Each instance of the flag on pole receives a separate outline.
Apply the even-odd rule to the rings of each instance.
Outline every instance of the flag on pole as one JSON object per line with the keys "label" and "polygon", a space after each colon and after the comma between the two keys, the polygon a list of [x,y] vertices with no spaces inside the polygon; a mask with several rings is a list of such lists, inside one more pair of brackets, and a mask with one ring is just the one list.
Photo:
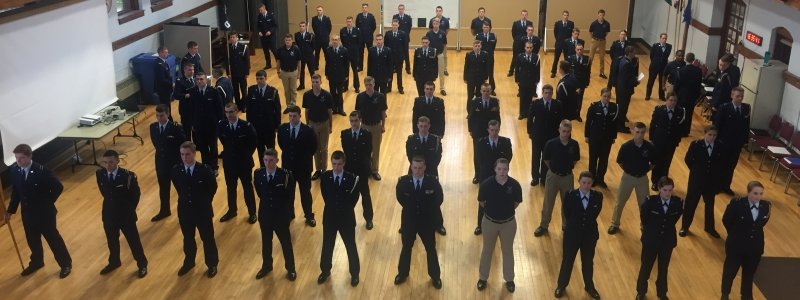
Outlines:
{"label": "flag on pole", "polygon": [[688,1],[684,9],[683,18],[683,22],[688,24],[691,23],[692,18],[692,14],[691,9],[692,0],[688,0]]}

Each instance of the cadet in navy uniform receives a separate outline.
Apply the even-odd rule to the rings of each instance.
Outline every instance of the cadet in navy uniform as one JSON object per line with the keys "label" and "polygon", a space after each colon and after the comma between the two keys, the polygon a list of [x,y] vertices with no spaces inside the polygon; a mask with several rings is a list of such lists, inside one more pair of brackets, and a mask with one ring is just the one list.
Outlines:
{"label": "cadet in navy uniform", "polygon": [[518,84],[518,93],[520,98],[519,103],[519,113],[518,120],[526,119],[530,104],[534,98],[538,96],[536,90],[541,78],[541,74],[540,59],[537,53],[533,51],[534,46],[532,42],[525,42],[524,52],[515,57],[515,80]]}
{"label": "cadet in navy uniform", "polygon": [[[315,134],[312,128],[305,124],[301,123],[301,117],[300,108],[296,106],[287,108],[289,118],[289,122],[281,125],[278,130],[278,144],[281,149],[282,167],[291,172],[299,187],[300,193],[301,203],[304,213],[305,223],[311,227],[315,227],[316,223],[312,209],[311,180],[311,174],[313,170],[313,157],[317,150],[317,142]],[[294,217],[294,197],[290,214]]]}
{"label": "cadet in navy uniform", "polygon": [[181,164],[176,164],[173,168],[170,175],[178,193],[178,218],[183,238],[183,249],[185,257],[182,267],[178,270],[178,276],[182,276],[188,273],[195,265],[195,258],[197,250],[195,239],[195,230],[197,230],[203,243],[205,262],[208,268],[205,276],[212,278],[217,275],[218,257],[218,252],[214,235],[212,202],[217,189],[217,185],[213,170],[205,164],[197,163],[195,159],[196,145],[188,140],[180,145]]}
{"label": "cadet in navy uniform", "polygon": [[299,47],[301,54],[299,84],[296,91],[299,91],[305,89],[305,71],[307,68],[310,76],[314,74],[318,68],[314,56],[314,50],[315,38],[314,34],[307,31],[307,24],[304,20],[299,23],[300,31],[295,33],[294,36],[295,45]]}
{"label": "cadet in navy uniform", "polygon": [[275,46],[273,38],[277,33],[278,26],[273,13],[267,10],[266,6],[262,3],[258,8],[257,24],[258,32],[266,63],[264,69],[272,68],[270,56],[270,50],[274,56],[275,54]]}
{"label": "cadet in navy uniform", "polygon": [[338,232],[346,248],[351,278],[351,285],[356,286],[359,282],[360,265],[355,235],[355,228],[356,222],[354,208],[357,204],[359,195],[358,188],[359,176],[344,170],[346,158],[344,152],[337,150],[332,153],[331,158],[332,170],[327,170],[321,176],[320,189],[324,201],[323,226],[323,237],[320,264],[321,273],[317,280],[318,285],[324,283],[331,274],[333,252]]}
{"label": "cadet in navy uniform", "polygon": [[368,12],[369,5],[366,3],[362,3],[362,13],[357,14],[355,21],[356,27],[358,27],[361,33],[361,43],[357,46],[358,54],[358,71],[363,70],[363,65],[364,57],[363,59],[364,49],[372,48],[373,40],[373,36],[377,27],[376,21],[374,15]]}
{"label": "cadet in navy uniform", "polygon": [[325,71],[325,75],[329,83],[330,92],[333,98],[333,112],[342,116],[346,115],[343,109],[343,99],[342,95],[347,89],[347,81],[349,74],[349,70],[350,61],[348,53],[349,50],[340,46],[340,38],[338,34],[331,37],[331,46],[325,49],[325,58],[326,64]]}
{"label": "cadet in navy uniform", "polygon": [[[398,29],[407,34],[411,32],[412,26],[412,17],[405,13],[405,6],[401,3],[398,7],[398,14],[393,15],[392,20],[398,20]],[[406,34],[405,41],[405,47],[401,51],[401,48],[396,48],[391,44],[389,44],[389,38],[387,34],[387,45],[391,48],[396,50],[394,51],[403,53],[402,57],[405,62],[405,68],[406,72],[410,74],[411,67],[408,52],[408,44],[409,40]],[[402,70],[402,60],[399,64],[397,63],[394,64],[395,68]],[[400,73],[398,77],[403,77]],[[396,31],[394,28],[392,32]]]}
{"label": "cadet in navy uniform", "polygon": [[[546,164],[549,169],[546,176],[541,222],[534,232],[534,237],[539,237],[547,233],[553,212],[557,193],[560,197],[563,205],[567,192],[574,190],[574,177],[573,170],[576,164],[580,159],[580,147],[577,141],[571,138],[572,126],[571,122],[565,119],[560,122],[558,130],[559,136],[546,142],[542,156],[542,161]],[[565,217],[562,214],[562,225]]]}
{"label": "cadet in navy uniform", "polygon": [[471,28],[471,32],[473,36],[476,35],[482,31],[482,27],[485,23],[491,26],[491,21],[492,20],[487,17],[485,17],[485,8],[479,6],[478,11],[478,16],[473,19],[472,19],[470,27]]}
{"label": "cadet in navy uniform", "polygon": [[221,99],[218,94],[217,90],[209,87],[204,73],[199,72],[195,74],[196,87],[190,90],[190,100],[192,104],[193,124],[193,140],[201,153],[203,163],[211,167],[216,175],[218,168],[218,155],[217,132],[216,127],[218,122],[224,118],[223,107]]}
{"label": "cadet in navy uniform", "polygon": [[575,54],[568,57],[566,61],[570,62],[572,74],[576,82],[577,87],[577,95],[575,96],[577,104],[577,120],[582,121],[580,114],[584,97],[584,94],[590,83],[591,73],[591,62],[588,56],[583,54],[584,46],[582,43],[575,46]]}
{"label": "cadet in navy uniform", "polygon": [[[524,50],[524,41],[520,48],[521,39],[525,37],[527,28],[534,24],[528,19],[528,11],[524,9],[521,12],[521,20],[515,20],[512,24],[511,30],[512,40],[512,58],[515,58],[521,54]],[[512,60],[508,72],[507,76],[509,77],[514,75],[516,61]]]}
{"label": "cadet in navy uniform", "polygon": [[430,41],[426,35],[421,38],[422,47],[416,49],[414,55],[414,62],[413,77],[415,80],[418,93],[418,97],[424,95],[424,87],[426,82],[435,82],[438,76],[437,69],[438,69],[437,50],[434,48],[429,47]]}
{"label": "cadet in navy uniform", "polygon": [[431,81],[425,82],[424,94],[414,100],[414,105],[412,109],[412,130],[414,133],[418,133],[417,120],[422,116],[427,116],[430,120],[430,132],[442,138],[444,137],[445,129],[446,128],[445,107],[444,100],[439,97],[434,96],[435,87],[435,83]]}
{"label": "cadet in navy uniform", "polygon": [[514,47],[517,48],[518,53],[523,53],[524,49],[525,43],[530,42],[533,46],[533,51],[531,52],[538,54],[542,43],[541,39],[535,35],[534,30],[534,26],[530,23],[525,30],[525,34],[517,39],[514,43]]}
{"label": "cadet in navy uniform", "polygon": [[436,240],[434,232],[440,225],[442,213],[440,207],[443,202],[443,190],[438,178],[426,172],[426,160],[422,157],[416,156],[411,161],[411,173],[400,177],[396,186],[396,198],[402,208],[401,217],[401,229],[402,247],[398,267],[398,273],[393,281],[395,285],[405,282],[409,275],[413,245],[418,234],[422,241],[427,255],[428,274],[431,278],[432,285],[437,289],[442,289],[441,275],[436,246]]}
{"label": "cadet in navy uniform", "polygon": [[[490,60],[488,53],[482,50],[482,42],[478,40],[473,40],[473,51],[465,54],[465,58],[463,72],[463,80],[467,87],[467,99],[469,100],[480,96],[480,91],[481,87],[486,81],[488,75]],[[470,109],[470,101],[466,101],[466,109],[469,116]]]}
{"label": "cadet in navy uniform", "polygon": [[659,194],[650,196],[640,207],[640,212],[642,227],[642,233],[641,240],[642,244],[641,265],[638,276],[636,289],[637,291],[636,300],[644,300],[648,287],[648,280],[654,264],[658,259],[658,273],[656,283],[657,296],[661,299],[667,299],[668,282],[668,269],[672,253],[677,244],[675,225],[682,214],[682,202],[680,198],[673,195],[674,183],[670,177],[662,177],[658,182]]}
{"label": "cadet in navy uniform", "polygon": [[152,144],[155,151],[155,166],[156,176],[159,187],[160,210],[156,215],[151,218],[152,223],[161,220],[171,215],[170,202],[170,173],[173,166],[180,163],[180,145],[187,140],[181,125],[175,122],[169,121],[170,109],[168,105],[161,104],[155,107],[156,115],[156,122],[150,123],[150,135]]}
{"label": "cadet in navy uniform", "polygon": [[559,61],[560,56],[564,53],[564,60],[568,56],[566,52],[569,47],[574,47],[574,45],[570,45],[564,41],[570,38],[574,28],[574,22],[569,20],[569,12],[565,10],[562,13],[562,19],[554,23],[553,27],[553,31],[555,44],[554,49],[555,53],[553,63],[552,65],[550,78],[554,78],[555,76]]}
{"label": "cadet in navy uniform", "polygon": [[685,155],[684,160],[689,170],[689,175],[688,179],[686,201],[682,223],[679,233],[680,237],[684,237],[688,234],[697,207],[701,196],[703,197],[705,208],[705,223],[704,230],[717,239],[721,237],[715,229],[714,210],[715,196],[719,189],[719,175],[725,162],[723,155],[723,148],[720,142],[716,140],[718,133],[717,127],[713,125],[705,126],[703,138],[691,142]]}
{"label": "cadet in navy uniform", "polygon": [[191,63],[194,67],[195,71],[200,72],[204,72],[204,69],[203,69],[200,55],[198,54],[199,46],[197,42],[193,41],[189,41],[187,44],[187,52],[181,60],[180,65],[184,65],[186,63]]}
{"label": "cadet in navy uniform", "polygon": [[591,104],[587,110],[584,134],[587,143],[589,147],[589,160],[588,165],[589,171],[593,176],[593,186],[598,185],[604,188],[607,188],[604,177],[607,170],[611,147],[614,143],[617,136],[616,125],[617,111],[618,111],[616,103],[610,102],[611,93],[609,88],[602,88],[600,100]]}
{"label": "cadet in navy uniform", "polygon": [[158,57],[154,66],[155,81],[155,91],[158,97],[160,104],[169,104],[171,100],[170,97],[173,91],[173,82],[170,68],[166,61],[170,52],[168,50],[165,46],[161,46],[157,49]]}
{"label": "cadet in navy uniform", "polygon": [[565,48],[564,49],[564,59],[567,60],[569,56],[575,55],[576,51],[576,45],[585,45],[585,41],[579,38],[580,32],[579,28],[573,28],[571,36],[566,39],[562,44]]}
{"label": "cadet in navy uniform", "polygon": [[658,92],[659,99],[664,100],[664,71],[669,61],[668,59],[672,51],[672,45],[667,43],[667,34],[662,32],[659,36],[659,42],[652,44],[650,54],[650,62],[648,79],[645,97],[645,100],[650,100],[653,86],[657,76],[659,81]]}
{"label": "cadet in navy uniform", "polygon": [[[266,72],[260,69],[256,74],[257,85],[253,85],[248,89],[247,114],[246,119],[252,124],[256,131],[257,137],[257,147],[258,157],[262,157],[266,149],[275,147],[276,132],[281,122],[281,106],[280,97],[276,88],[268,85],[266,81]],[[263,167],[263,160],[260,165]]]}
{"label": "cadet in navy uniform", "polygon": [[315,37],[313,45],[314,45],[315,66],[318,68],[320,55],[324,55],[323,51],[329,47],[330,35],[332,31],[332,25],[330,17],[324,15],[323,6],[319,5],[316,8],[317,15],[312,18],[311,25]]}
{"label": "cadet in navy uniform", "polygon": [[[346,26],[341,28],[339,36],[340,35],[342,46],[347,49],[346,54],[349,61],[349,67],[352,72],[353,86],[356,93],[360,92],[360,84],[358,74],[360,70],[361,58],[358,57],[363,55],[363,49],[361,49],[363,43],[360,30],[359,28],[354,26],[352,17],[348,16],[346,20]],[[345,76],[344,91],[348,89],[350,77]],[[328,61],[326,55],[326,63]]]}
{"label": "cadet in navy uniform", "polygon": [[387,92],[391,92],[393,78],[396,74],[397,80],[397,87],[400,94],[404,94],[403,81],[402,82],[403,74],[403,61],[406,60],[406,68],[410,74],[409,54],[408,53],[409,37],[406,31],[399,30],[400,25],[398,20],[392,20],[392,30],[385,33],[384,39],[386,47],[392,49],[391,56],[392,70],[387,83]]}
{"label": "cadet in navy uniform", "polygon": [[611,79],[615,82],[616,96],[617,102],[619,106],[619,114],[617,120],[617,131],[624,133],[630,133],[630,128],[626,126],[628,108],[630,104],[631,98],[634,93],[634,88],[639,85],[638,75],[639,73],[639,62],[635,55],[634,47],[628,45],[625,49],[625,56],[619,59],[616,66],[612,69]]}
{"label": "cadet in navy uniform", "polygon": [[446,91],[444,90],[445,82],[445,77],[448,76],[446,69],[446,62],[444,58],[444,53],[446,52],[447,38],[447,32],[441,29],[439,20],[434,19],[432,23],[433,28],[429,31],[425,35],[430,43],[430,46],[436,50],[435,55],[437,59],[436,69],[437,76],[439,80],[440,92],[442,96],[446,96]]}
{"label": "cadet in navy uniform", "polygon": [[[496,162],[500,157],[510,162],[513,157],[513,150],[511,141],[508,137],[499,136],[500,122],[496,120],[492,120],[488,122],[488,135],[480,139],[476,151],[477,159],[479,163],[478,180],[482,182],[495,175],[494,167]],[[481,224],[484,216],[484,210],[483,206],[479,205],[478,210],[478,214],[477,225],[474,231],[474,235],[480,235],[482,232]]]}
{"label": "cadet in navy uniform", "polygon": [[22,222],[25,232],[26,240],[31,252],[29,265],[22,271],[21,276],[29,276],[44,266],[43,251],[41,240],[43,236],[53,252],[55,258],[61,268],[59,277],[63,279],[71,273],[72,265],[72,260],[63,239],[58,231],[56,219],[57,210],[54,204],[63,191],[63,186],[57,177],[51,171],[40,164],[32,161],[32,148],[26,144],[19,144],[13,150],[17,163],[10,168],[10,172],[12,190],[11,199],[4,219],[8,224],[12,215],[16,213],[19,206],[22,205]]}
{"label": "cadet in navy uniform", "polygon": [[346,156],[346,161],[345,170],[354,174],[360,178],[356,186],[362,198],[363,215],[365,219],[367,229],[371,230],[374,225],[372,221],[373,217],[373,211],[371,197],[368,183],[368,179],[371,175],[370,158],[372,154],[372,135],[368,130],[361,128],[361,116],[359,111],[352,111],[349,116],[350,128],[342,130],[340,135],[341,139],[342,148]]}
{"label": "cadet in navy uniform", "polygon": [[[441,138],[437,135],[430,132],[431,122],[429,118],[425,116],[420,116],[417,123],[418,131],[413,134],[408,136],[405,145],[406,156],[411,164],[412,159],[417,156],[422,157],[425,161],[426,169],[426,173],[438,178],[438,167],[441,161],[442,155],[442,145]],[[412,168],[409,167],[409,174]]]}
{"label": "cadet in navy uniform", "polygon": [[731,93],[733,88],[739,86],[739,81],[741,77],[741,72],[738,66],[734,65],[735,59],[731,54],[724,54],[718,61],[718,68],[715,72],[716,82],[712,94],[711,103],[714,110],[718,111],[722,105],[732,101]]}
{"label": "cadet in navy uniform", "polygon": [[486,72],[488,76],[489,82],[493,89],[490,95],[496,96],[494,89],[496,85],[494,77],[494,64],[495,60],[494,56],[497,40],[495,33],[491,32],[491,25],[484,22],[482,32],[476,35],[476,40],[479,40],[481,43],[481,49],[488,54],[488,59]]}
{"label": "cadet in navy uniform", "polygon": [[[240,108],[246,106],[246,99],[247,98],[243,98],[247,88],[247,76],[249,75],[250,67],[250,55],[246,45],[238,43],[238,34],[235,32],[228,32],[228,73],[231,77],[232,83],[234,87],[234,98]],[[238,103],[241,101],[245,102],[245,103]]]}
{"label": "cadet in navy uniform", "polygon": [[278,155],[274,148],[270,148],[265,151],[263,158],[265,167],[261,167],[254,172],[255,189],[260,199],[258,217],[262,243],[262,266],[256,275],[256,279],[261,279],[273,270],[272,246],[273,232],[279,239],[284,257],[287,277],[290,281],[294,281],[297,277],[294,258],[291,234],[289,228],[295,195],[295,180],[291,171],[277,167]]}
{"label": "cadet in navy uniform", "polygon": [[731,94],[732,101],[724,104],[720,106],[714,117],[714,124],[719,130],[719,138],[725,146],[724,151],[724,161],[720,176],[720,191],[730,195],[734,194],[730,186],[732,181],[733,175],[737,165],[742,148],[748,141],[750,122],[751,105],[747,103],[743,103],[744,90],[741,86],[737,86],[732,89]]}
{"label": "cadet in navy uniform", "polygon": [[378,92],[386,94],[390,88],[388,84],[392,76],[393,64],[393,54],[394,50],[388,47],[384,47],[384,38],[382,34],[377,34],[375,37],[375,46],[369,48],[368,61],[367,68],[368,66],[367,75],[375,78],[375,88]]}
{"label": "cadet in navy uniform", "polygon": [[767,223],[771,214],[771,202],[763,200],[764,186],[759,181],[750,181],[747,186],[747,197],[733,198],[726,208],[723,217],[723,223],[728,233],[725,245],[726,251],[726,256],[723,266],[721,290],[722,294],[721,299],[727,300],[730,292],[732,283],[739,269],[742,268],[741,293],[742,299],[754,299],[752,293],[753,278],[764,250],[764,227]]}
{"label": "cadet in navy uniform", "polygon": [[119,154],[113,150],[107,150],[103,155],[104,168],[98,169],[96,173],[96,178],[99,190],[104,199],[102,213],[103,226],[107,240],[109,251],[108,265],[100,271],[101,276],[107,274],[121,266],[119,238],[120,231],[124,234],[138,267],[137,277],[142,278],[146,276],[148,262],[145,256],[136,224],[137,218],[136,210],[141,194],[136,174],[119,166]]}
{"label": "cadet in navy uniform", "polygon": [[581,121],[580,114],[580,102],[579,95],[580,85],[571,71],[571,66],[569,62],[565,60],[559,64],[559,74],[560,78],[558,83],[556,86],[556,98],[562,103],[564,110],[564,118],[570,120],[577,120]]}
{"label": "cadet in navy uniform", "polygon": [[683,107],[686,111],[686,119],[684,123],[683,137],[689,136],[693,117],[694,108],[701,95],[704,91],[702,85],[702,72],[699,67],[694,65],[695,57],[694,53],[686,53],[686,60],[687,64],[678,71],[673,88],[674,92],[677,96],[679,106]]}
{"label": "cadet in navy uniform", "polygon": [[649,128],[649,140],[654,144],[656,151],[654,160],[655,164],[651,174],[652,190],[657,191],[656,185],[658,178],[669,176],[669,171],[674,154],[676,149],[680,143],[684,131],[683,124],[686,118],[684,108],[677,105],[677,100],[675,94],[668,94],[666,104],[657,106],[654,108]]}
{"label": "cadet in navy uniform", "polygon": [[557,282],[557,287],[554,293],[555,297],[559,298],[563,296],[566,288],[569,283],[575,259],[579,250],[581,255],[582,273],[586,292],[594,299],[600,299],[600,295],[595,288],[593,280],[593,263],[597,241],[599,237],[598,226],[596,220],[602,210],[603,200],[603,194],[590,188],[594,182],[592,172],[584,171],[579,174],[578,188],[567,193],[562,204],[562,213],[565,221],[563,225],[564,229],[562,260]]}
{"label": "cadet in navy uniform", "polygon": [[611,62],[610,66],[608,82],[607,83],[607,87],[612,88],[616,85],[616,78],[612,77],[616,73],[615,69],[618,68],[618,62],[625,54],[625,48],[630,44],[627,40],[627,30],[621,30],[618,36],[619,36],[618,40],[613,42],[609,49],[609,54],[611,58]]}
{"label": "cadet in navy uniform", "polygon": [[223,67],[218,65],[213,67],[212,72],[212,76],[215,81],[215,87],[218,91],[222,98],[224,104],[230,103],[234,102],[233,93],[233,87],[232,83],[230,79],[224,76],[225,72]]}
{"label": "cadet in navy uniform", "polygon": [[[183,126],[184,134],[189,138],[191,138],[193,119],[193,110],[189,91],[196,86],[194,78],[195,71],[194,66],[190,63],[186,63],[181,66],[182,70],[182,76],[176,77],[174,89],[172,91],[172,99],[178,100],[178,110],[180,117],[180,121]],[[161,104],[171,105],[169,102]],[[173,116],[169,115],[171,121]]]}
{"label": "cadet in navy uniform", "polygon": [[501,121],[499,102],[497,98],[490,96],[491,87],[488,83],[484,83],[481,87],[481,95],[472,99],[469,103],[468,128],[472,141],[474,157],[473,156],[474,175],[472,181],[473,184],[479,184],[481,180],[478,175],[480,163],[477,154],[480,139],[488,135],[488,125],[489,121],[494,120]]}
{"label": "cadet in navy uniform", "polygon": [[532,167],[531,171],[532,179],[529,185],[534,186],[545,183],[548,170],[547,164],[540,162],[545,143],[549,140],[558,136],[558,127],[564,116],[562,104],[559,100],[552,98],[553,94],[553,86],[549,84],[545,84],[542,89],[542,98],[537,99],[532,102],[528,111],[527,130],[528,135],[532,142]]}
{"label": "cadet in navy uniform", "polygon": [[237,181],[241,181],[245,202],[249,216],[248,223],[253,224],[257,221],[256,215],[255,196],[253,190],[251,172],[254,166],[252,156],[255,151],[257,142],[256,132],[251,123],[239,118],[237,106],[232,103],[227,103],[224,108],[225,120],[219,120],[217,127],[217,135],[223,147],[221,155],[223,162],[223,170],[227,189],[228,211],[221,217],[220,222],[225,222],[235,217],[238,211],[237,198]]}

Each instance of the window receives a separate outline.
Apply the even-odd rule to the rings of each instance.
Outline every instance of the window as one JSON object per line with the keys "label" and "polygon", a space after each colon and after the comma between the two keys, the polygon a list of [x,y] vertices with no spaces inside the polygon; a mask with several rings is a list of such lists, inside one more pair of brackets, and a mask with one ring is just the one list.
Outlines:
{"label": "window", "polygon": [[170,6],[172,6],[173,2],[173,0],[150,0],[151,6],[151,11],[154,12],[161,10]]}
{"label": "window", "polygon": [[138,0],[115,0],[116,2],[116,10],[119,15],[132,11],[137,10],[139,9],[139,5]]}
{"label": "window", "polygon": [[725,34],[723,48],[723,53],[731,53],[737,60],[739,54],[736,45],[740,43],[742,39],[742,35],[744,20],[746,13],[746,6],[743,0],[732,0],[729,5],[729,10],[726,16],[726,20],[727,26],[724,26]]}

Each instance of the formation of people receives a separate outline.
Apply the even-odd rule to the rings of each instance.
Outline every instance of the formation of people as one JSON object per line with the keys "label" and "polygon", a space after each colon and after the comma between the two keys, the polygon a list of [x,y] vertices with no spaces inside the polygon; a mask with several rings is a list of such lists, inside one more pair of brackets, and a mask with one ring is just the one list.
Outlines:
{"label": "formation of people", "polygon": [[[260,223],[263,263],[255,278],[260,280],[273,270],[272,233],[280,240],[288,280],[298,278],[289,224],[295,217],[295,199],[299,196],[306,226],[316,227],[311,184],[318,179],[324,203],[320,285],[328,280],[337,232],[346,246],[352,287],[359,284],[360,266],[355,234],[356,220],[354,209],[360,199],[367,231],[375,227],[368,180],[383,180],[379,172],[382,136],[387,125],[387,92],[404,94],[403,71],[414,76],[417,91],[406,149],[409,171],[396,182],[396,198],[402,209],[400,231],[402,243],[395,285],[408,280],[412,247],[418,235],[425,248],[432,287],[443,288],[436,247],[436,233],[446,235],[442,211],[443,189],[438,179],[446,124],[444,98],[435,95],[437,78],[440,96],[446,96],[448,20],[438,6],[418,49],[408,49],[412,20],[401,3],[390,30],[376,34],[376,20],[364,3],[361,12],[336,34],[321,5],[310,21],[299,22],[299,32],[283,36],[283,47],[271,48],[278,23],[263,4],[258,9],[258,32],[266,60],[265,68],[255,71],[256,85],[247,86],[251,65],[246,44],[238,43],[239,34],[230,31],[227,66],[212,66],[211,75],[216,84],[212,87],[197,54],[197,43],[190,41],[180,65],[181,72],[173,86],[166,60],[169,50],[160,46],[155,89],[161,102],[155,109],[156,122],[150,125],[161,210],[150,220],[156,222],[171,216],[171,185],[178,191],[177,214],[183,237],[185,260],[177,275],[184,276],[196,265],[195,231],[202,239],[208,278],[216,276],[219,259],[215,240],[212,203],[216,190],[221,158],[229,209],[218,221],[227,222],[238,216],[237,186],[241,183],[249,224]],[[720,192],[732,195],[731,180],[749,129],[750,105],[742,103],[744,92],[738,85],[739,73],[729,53],[720,58],[712,98],[714,124],[705,126],[702,138],[692,141],[683,159],[689,170],[685,200],[672,193],[676,183],[668,174],[680,140],[689,136],[694,107],[703,92],[703,77],[693,53],[673,52],[665,33],[651,46],[646,101],[658,79],[657,96],[666,103],[655,107],[649,126],[626,118],[634,88],[639,84],[639,62],[624,30],[610,46],[611,67],[606,76],[604,51],[610,26],[602,9],[588,28],[592,41],[588,46],[566,10],[554,25],[555,54],[550,77],[560,76],[557,85],[545,84],[537,95],[541,74],[541,39],[534,35],[534,25],[525,9],[512,25],[513,57],[507,74],[518,84],[519,120],[525,120],[532,146],[530,186],[544,187],[543,209],[535,237],[547,236],[557,195],[562,201],[563,258],[554,297],[563,297],[577,253],[581,253],[585,291],[594,299],[601,298],[594,285],[592,263],[599,234],[596,220],[602,210],[608,160],[619,132],[633,135],[620,146],[616,161],[622,171],[608,234],[620,232],[622,210],[634,190],[639,209],[642,250],[636,299],[644,299],[650,272],[658,259],[657,297],[667,299],[667,268],[678,236],[687,237],[701,195],[705,206],[705,231],[715,238],[721,238],[714,225],[714,196]],[[465,54],[463,82],[467,88],[467,124],[473,147],[473,184],[478,184],[478,215],[474,234],[484,236],[477,289],[486,289],[495,242],[500,239],[506,290],[515,291],[513,243],[517,226],[514,210],[523,202],[521,183],[508,175],[514,149],[510,139],[499,135],[501,120],[494,75],[496,36],[483,7],[469,26],[475,36],[471,51]],[[72,261],[56,226],[55,202],[64,187],[51,171],[32,161],[32,149],[23,143],[13,150],[18,163],[11,168],[13,192],[7,218],[22,206],[22,220],[32,255],[23,277],[43,267],[41,236],[48,241],[61,268],[61,279],[71,274]],[[119,167],[119,153],[110,149],[103,154],[104,166],[95,174],[103,201],[103,220],[109,251],[108,265],[99,272],[104,275],[120,267],[119,232],[125,234],[142,278],[147,275],[147,262],[136,226],[140,189],[135,172]],[[752,278],[763,250],[763,228],[769,218],[770,206],[760,182],[749,182],[746,196],[732,198],[722,219],[728,233],[721,291],[726,299],[738,268],[743,268],[742,297],[752,298]],[[595,56],[599,53],[601,79],[607,79],[597,101],[590,103],[585,116],[580,115]],[[350,127],[340,132],[342,149],[328,152],[334,114],[348,117]],[[574,176],[581,146],[588,146],[589,169]],[[350,88],[356,90],[355,111],[345,113],[343,93]],[[273,57],[285,104],[277,88],[266,84]],[[584,122],[584,144],[571,135],[576,122]],[[310,87],[298,105],[297,92],[305,89],[305,70],[310,74]],[[177,100],[180,123],[172,120],[171,101]],[[321,55],[325,60],[324,73],[319,70]],[[322,88],[323,75],[328,81],[329,91]],[[366,63],[366,77],[358,78]],[[260,165],[255,171],[254,153]],[[289,122],[280,122],[285,113]]]}

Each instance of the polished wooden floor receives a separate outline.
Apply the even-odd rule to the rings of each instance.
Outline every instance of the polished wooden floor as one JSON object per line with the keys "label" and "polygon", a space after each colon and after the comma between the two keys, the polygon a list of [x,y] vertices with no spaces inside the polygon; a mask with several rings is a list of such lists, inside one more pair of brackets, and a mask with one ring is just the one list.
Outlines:
{"label": "polished wooden floor", "polygon": [[[182,278],[175,275],[183,260],[181,236],[175,215],[158,223],[148,221],[158,211],[158,198],[152,157],[154,150],[148,141],[142,146],[132,139],[121,139],[113,146],[110,136],[104,139],[97,152],[112,148],[124,153],[123,166],[137,172],[144,192],[138,210],[140,218],[138,225],[149,261],[149,276],[138,280],[134,274],[136,268],[126,244],[122,241],[123,267],[106,277],[97,274],[106,265],[107,249],[100,216],[101,199],[97,191],[93,167],[78,167],[74,174],[67,165],[55,169],[66,188],[57,204],[59,227],[74,260],[74,272],[66,279],[58,280],[58,267],[46,248],[46,267],[30,277],[19,277],[20,268],[6,228],[0,228],[0,256],[4,261],[0,266],[0,289],[3,299],[190,299],[427,299],[434,298],[451,299],[496,298],[552,299],[561,258],[562,235],[559,218],[554,218],[550,235],[535,239],[533,232],[540,219],[543,187],[529,187],[531,147],[523,121],[517,121],[516,85],[505,74],[511,56],[510,52],[498,52],[495,71],[503,121],[501,134],[512,139],[515,153],[510,174],[523,184],[524,199],[517,212],[519,226],[514,246],[517,292],[510,295],[503,286],[500,257],[497,250],[488,288],[481,292],[475,288],[482,238],[474,236],[477,186],[472,184],[472,151],[465,118],[465,87],[461,80],[464,52],[450,51],[446,89],[447,129],[440,172],[445,194],[443,208],[448,235],[437,238],[444,288],[438,291],[430,285],[422,245],[415,246],[410,281],[400,286],[393,285],[401,242],[397,230],[400,224],[400,208],[394,197],[395,179],[407,171],[407,161],[402,148],[409,131],[414,85],[411,75],[404,75],[407,94],[389,93],[388,124],[383,143],[380,170],[384,180],[370,182],[375,210],[375,230],[367,231],[360,216],[356,232],[362,268],[360,286],[350,288],[346,255],[340,240],[335,250],[333,273],[328,283],[317,285],[322,229],[308,227],[298,218],[291,226],[298,276],[295,282],[286,280],[281,251],[276,238],[274,243],[275,271],[261,281],[253,279],[261,264],[260,232],[257,225],[248,225],[243,215],[227,223],[214,222],[220,254],[219,275],[213,279],[205,278],[201,251],[197,258],[198,267]],[[605,195],[604,208],[598,220],[601,230],[595,261],[595,284],[604,299],[633,299],[641,249],[635,201],[629,201],[623,215],[621,232],[613,237],[607,234],[621,170],[613,163],[606,178],[611,188],[602,191]],[[669,296],[673,299],[718,299],[725,240],[712,239],[695,226],[696,234],[680,239],[673,255],[669,279]],[[743,195],[747,181],[757,179],[767,184],[766,197],[774,203],[773,217],[766,229],[766,256],[800,257],[800,246],[797,231],[800,226],[800,209],[796,205],[799,190],[794,186],[787,195],[783,193],[783,175],[777,184],[770,182],[766,171],[760,171],[756,160],[748,161],[744,152],[733,182],[734,190]],[[644,83],[636,89],[629,115],[630,120],[648,123],[653,109],[660,101],[643,101]],[[682,159],[689,141],[687,137],[677,150],[671,172],[677,183],[677,195],[684,196],[688,171]],[[578,261],[564,299],[586,299]],[[595,62],[591,86],[586,93],[584,109],[599,97],[599,91],[606,81],[598,77],[600,67]],[[221,176],[214,206],[218,218],[227,210],[224,180]],[[28,253],[19,216],[11,221],[26,264]],[[349,126],[346,117],[336,116],[330,150],[341,149],[336,132]],[[140,118],[139,133],[149,139],[146,125],[154,120],[151,106]],[[719,194],[716,207],[717,227],[725,235],[720,219],[729,197]],[[318,182],[313,182],[314,210],[320,219],[323,207]],[[543,56],[543,82],[554,84],[558,81],[547,77],[553,54]],[[581,155],[576,170],[587,169],[588,148],[581,137]],[[701,137],[702,120],[696,116],[691,138]],[[352,111],[355,95],[352,89],[346,94],[345,110]],[[270,85],[283,89],[273,69],[268,71]],[[619,145],[632,136],[621,134],[612,152],[612,162]],[[583,123],[575,123],[573,135],[583,137]],[[655,296],[655,269],[650,280],[650,298]],[[263,55],[253,59],[253,66],[263,66]],[[647,57],[642,54],[642,72],[646,73]],[[694,224],[703,224],[703,214],[698,213]],[[84,147],[82,154],[86,160],[92,152]],[[355,213],[362,215],[359,204]],[[738,279],[733,289],[738,292]]]}

